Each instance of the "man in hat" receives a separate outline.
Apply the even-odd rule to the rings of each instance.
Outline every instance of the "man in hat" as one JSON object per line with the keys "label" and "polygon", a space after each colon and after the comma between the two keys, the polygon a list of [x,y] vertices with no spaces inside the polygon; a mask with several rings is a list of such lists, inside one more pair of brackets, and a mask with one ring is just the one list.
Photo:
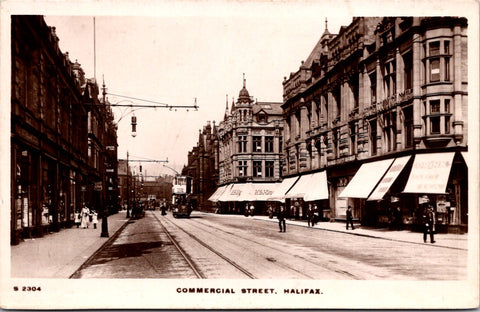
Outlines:
{"label": "man in hat", "polygon": [[432,244],[435,243],[434,236],[434,221],[435,221],[433,208],[429,203],[426,209],[425,207],[425,209],[423,215],[423,225],[424,223],[423,239],[425,244],[427,241],[427,235],[429,232],[430,236],[430,241]]}
{"label": "man in hat", "polygon": [[346,228],[348,231],[349,227],[349,223],[351,226],[352,230],[354,230],[353,221],[352,207],[349,205],[346,212]]}

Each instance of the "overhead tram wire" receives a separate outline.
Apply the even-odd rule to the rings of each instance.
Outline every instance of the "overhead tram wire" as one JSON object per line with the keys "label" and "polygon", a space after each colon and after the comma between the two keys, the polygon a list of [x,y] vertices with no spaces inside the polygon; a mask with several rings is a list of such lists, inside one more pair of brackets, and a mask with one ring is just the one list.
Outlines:
{"label": "overhead tram wire", "polygon": [[172,105],[156,101],[148,100],[134,97],[121,95],[112,93],[107,93],[107,94],[112,96],[126,98],[132,100],[140,101],[145,102],[156,104],[157,105],[153,105],[129,104],[110,104],[111,106],[120,107],[130,107],[151,108],[170,108],[168,109],[177,108],[192,108],[196,110],[200,107],[196,104],[196,97],[195,100],[195,104],[193,105]]}

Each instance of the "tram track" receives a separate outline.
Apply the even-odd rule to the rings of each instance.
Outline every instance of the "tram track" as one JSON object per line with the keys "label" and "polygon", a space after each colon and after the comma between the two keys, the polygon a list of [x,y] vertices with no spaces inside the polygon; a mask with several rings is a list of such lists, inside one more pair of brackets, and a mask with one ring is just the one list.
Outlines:
{"label": "tram track", "polygon": [[[242,240],[248,243],[257,245],[264,250],[271,250],[275,253],[281,253],[286,254],[287,257],[292,257],[305,263],[307,267],[311,268],[316,267],[320,270],[328,271],[339,276],[338,278],[347,279],[362,280],[367,278],[371,278],[371,274],[366,270],[365,274],[359,272],[363,272],[362,268],[365,268],[365,264],[361,264],[357,261],[350,261],[344,258],[344,261],[350,262],[347,266],[354,270],[345,270],[345,265],[340,265],[335,258],[335,254],[327,255],[324,250],[322,253],[321,263],[314,258],[310,258],[297,253],[297,254],[286,252],[285,249],[280,246],[275,246],[267,242],[266,243],[233,233],[208,222],[208,223],[199,220],[196,222],[191,224],[192,227],[195,227],[202,231],[210,232],[211,235],[216,235],[228,241],[224,235],[219,235],[214,231],[218,231],[233,238]],[[310,279],[318,279],[318,277],[314,277],[290,266],[287,260],[285,260],[286,256],[281,259],[275,259],[274,264],[288,270],[296,272],[300,275]],[[377,271],[379,276],[382,276],[381,270],[377,268],[373,271]],[[399,274],[397,279],[405,279],[406,276]],[[353,274],[352,271],[358,272]],[[295,266],[298,267],[298,262]]]}
{"label": "tram track", "polygon": [[207,278],[197,267],[194,262],[191,258],[183,249],[165,226],[161,220],[165,221],[167,222],[187,235],[192,239],[208,250],[222,259],[227,263],[235,268],[246,276],[251,279],[257,279],[254,275],[231,259],[227,257],[220,252],[191,233],[187,231],[180,226],[173,222],[167,218],[160,219],[155,213],[152,213],[155,218],[161,226],[167,236],[194,272],[197,277],[203,279]]}
{"label": "tram track", "polygon": [[[210,233],[212,235],[216,235],[212,231],[212,229],[219,231],[237,239],[240,239],[247,242],[251,244],[255,244],[259,246],[263,249],[267,249],[272,250],[277,253],[281,253],[285,254],[285,249],[273,247],[269,244],[264,244],[254,240],[240,236],[228,231],[223,230],[219,227],[210,224],[206,224],[202,221],[198,221],[191,224],[191,226],[203,231]],[[326,267],[325,263],[320,264],[307,258],[301,256],[297,254],[289,254],[287,255],[302,261],[307,262],[309,266],[313,265],[318,267],[323,270],[327,269],[332,272],[342,275],[349,279],[361,279],[361,278],[351,273],[339,268],[334,268],[330,265]],[[294,268],[289,265],[283,261],[275,259],[265,258],[269,261],[274,265],[281,267],[282,269],[289,270],[295,272],[304,278],[311,279],[316,279],[316,277],[310,275],[304,272]],[[201,224],[203,226],[198,226]]]}

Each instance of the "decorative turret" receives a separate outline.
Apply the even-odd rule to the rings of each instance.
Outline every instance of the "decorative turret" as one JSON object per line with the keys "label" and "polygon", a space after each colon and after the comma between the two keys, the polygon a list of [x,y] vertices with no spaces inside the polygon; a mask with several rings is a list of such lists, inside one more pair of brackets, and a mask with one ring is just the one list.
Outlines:
{"label": "decorative turret", "polygon": [[248,90],[246,88],[246,83],[245,74],[243,74],[243,88],[240,90],[239,95],[237,102],[237,104],[246,104],[250,105],[250,104],[252,101],[249,94]]}
{"label": "decorative turret", "polygon": [[226,107],[225,109],[224,120],[228,119],[227,118],[229,113],[228,108],[228,93],[226,96]]}

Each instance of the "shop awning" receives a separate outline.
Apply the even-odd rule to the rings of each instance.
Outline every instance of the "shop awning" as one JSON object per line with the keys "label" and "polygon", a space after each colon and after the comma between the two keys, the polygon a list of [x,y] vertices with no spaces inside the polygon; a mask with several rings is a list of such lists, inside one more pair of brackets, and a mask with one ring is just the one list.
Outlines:
{"label": "shop awning", "polygon": [[328,199],[328,189],[326,171],[322,171],[317,173],[301,176],[299,181],[289,190],[285,196],[285,198],[302,198],[306,201],[311,201],[324,199]]}
{"label": "shop awning", "polygon": [[403,192],[408,193],[437,194],[445,194],[455,152],[449,152],[447,153],[432,153],[415,155],[413,166],[405,188]]}
{"label": "shop awning", "polygon": [[217,199],[217,201],[224,202],[229,200],[225,200],[227,199],[230,192],[230,190],[233,186],[233,184],[229,184],[224,186],[225,187],[223,192],[222,193]]}
{"label": "shop awning", "polygon": [[378,161],[363,164],[349,183],[341,193],[340,192],[339,198],[368,198],[370,194],[392,163],[394,159],[389,159]]}
{"label": "shop awning", "polygon": [[326,171],[322,171],[310,175],[309,186],[308,191],[303,199],[306,201],[310,201],[328,199],[329,197],[327,179]]}
{"label": "shop awning", "polygon": [[307,175],[300,176],[300,178],[294,186],[285,194],[285,198],[303,198],[307,192],[308,188],[312,186],[309,183],[310,178],[311,174]]}
{"label": "shop awning", "polygon": [[249,200],[256,201],[267,201],[273,194],[276,188],[280,183],[251,183],[250,190],[251,199]]}
{"label": "shop awning", "polygon": [[375,189],[367,200],[371,201],[372,200],[382,200],[384,196],[388,191],[412,156],[403,156],[405,157],[396,158],[395,160],[381,180]]}
{"label": "shop awning", "polygon": [[279,201],[283,202],[285,198],[285,195],[289,190],[297,181],[299,178],[299,176],[294,176],[296,177],[292,177],[284,179],[281,183],[277,183],[276,187],[271,197],[268,198],[268,200],[273,201]]}
{"label": "shop awning", "polygon": [[470,163],[469,156],[468,152],[461,152],[461,154],[467,166],[468,169]]}
{"label": "shop awning", "polygon": [[211,196],[210,196],[208,200],[213,202],[217,202],[219,197],[222,195],[226,188],[226,186],[222,186],[218,188],[217,189]]}
{"label": "shop awning", "polygon": [[236,184],[231,184],[232,186],[228,189],[224,193],[219,200],[220,201],[248,201],[252,200],[251,192],[250,191],[251,183],[240,183]]}

